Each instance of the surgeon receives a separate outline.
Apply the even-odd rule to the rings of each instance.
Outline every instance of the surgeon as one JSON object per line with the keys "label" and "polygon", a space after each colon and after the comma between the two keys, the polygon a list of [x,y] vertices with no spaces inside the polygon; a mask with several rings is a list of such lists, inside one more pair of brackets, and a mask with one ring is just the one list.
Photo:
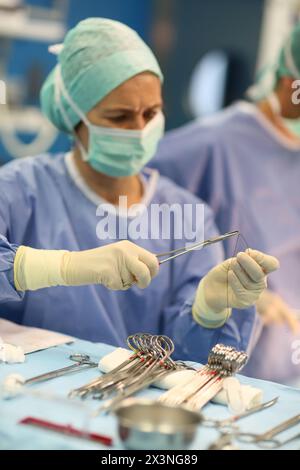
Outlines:
{"label": "surgeon", "polygon": [[[170,177],[177,183],[197,195],[210,204],[214,212],[218,228],[222,232],[239,229],[249,245],[271,252],[280,260],[281,269],[270,279],[267,290],[261,295],[257,304],[264,326],[259,341],[248,365],[244,370],[248,375],[281,382],[294,383],[300,379],[300,365],[292,362],[293,353],[299,337],[300,291],[300,192],[299,188],[300,174],[300,124],[299,83],[294,81],[300,78],[300,25],[297,25],[282,48],[277,64],[255,90],[256,100],[251,102],[241,101],[212,117],[190,123],[179,129],[169,132],[162,141],[153,164],[161,173]],[[231,256],[235,248],[235,241],[226,245],[226,255]],[[271,85],[268,90],[265,85],[272,76]]]}
{"label": "surgeon", "polygon": [[[3,167],[0,174],[0,315],[22,323],[64,332],[80,338],[123,346],[128,335],[140,331],[169,335],[175,341],[177,357],[206,361],[209,350],[218,341],[243,349],[250,349],[256,322],[253,305],[265,288],[267,275],[278,268],[277,259],[256,250],[240,253],[233,259],[224,261],[220,245],[179,257],[159,267],[155,253],[167,252],[188,243],[186,236],[176,237],[178,223],[172,222],[168,237],[162,227],[149,222],[152,206],[185,205],[193,208],[179,222],[191,227],[193,223],[193,213],[201,201],[152,170],[144,168],[155,152],[164,129],[161,92],[162,75],[158,64],[151,51],[135,32],[121,23],[102,18],[91,18],[81,22],[67,34],[62,47],[56,47],[59,62],[47,79],[41,91],[42,109],[54,125],[73,139],[72,150],[66,154],[37,156],[16,161]],[[210,237],[217,233],[210,209],[205,205],[203,236]],[[126,240],[120,241],[119,228]],[[149,228],[154,228],[158,233],[152,235]],[[139,231],[145,236],[136,237]]]}

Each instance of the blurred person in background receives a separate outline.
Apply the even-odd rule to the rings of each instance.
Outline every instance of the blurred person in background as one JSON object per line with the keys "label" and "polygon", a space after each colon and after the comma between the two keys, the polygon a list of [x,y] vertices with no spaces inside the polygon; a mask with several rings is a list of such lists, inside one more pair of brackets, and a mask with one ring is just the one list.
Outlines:
{"label": "blurred person in background", "polygon": [[[218,228],[222,233],[231,230],[239,230],[249,245],[271,252],[280,260],[281,269],[272,277],[265,292],[260,296],[257,306],[264,326],[255,350],[244,372],[250,376],[293,384],[300,383],[300,365],[292,362],[294,340],[300,339],[300,235],[300,124],[299,83],[294,81],[300,78],[300,24],[298,24],[282,47],[277,64],[273,69],[272,89],[268,92],[262,89],[261,97],[253,102],[242,101],[232,105],[214,116],[201,120],[197,120],[167,134],[160,144],[157,155],[152,163],[159,171],[204,200],[212,207]],[[226,256],[231,256],[234,251],[234,241],[226,244]],[[258,82],[256,96],[261,87]]]}

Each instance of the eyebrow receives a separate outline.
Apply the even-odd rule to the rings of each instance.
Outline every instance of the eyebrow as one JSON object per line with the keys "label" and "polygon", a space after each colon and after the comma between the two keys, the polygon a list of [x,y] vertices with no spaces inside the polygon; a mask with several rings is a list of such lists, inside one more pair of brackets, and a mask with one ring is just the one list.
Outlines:
{"label": "eyebrow", "polygon": [[[131,107],[132,106],[115,106],[117,107],[113,107],[107,108],[103,110],[105,113],[116,112],[134,112],[138,111],[136,109]],[[147,109],[150,109],[158,107],[163,107],[163,102],[161,101],[159,102],[158,102],[148,106]]]}

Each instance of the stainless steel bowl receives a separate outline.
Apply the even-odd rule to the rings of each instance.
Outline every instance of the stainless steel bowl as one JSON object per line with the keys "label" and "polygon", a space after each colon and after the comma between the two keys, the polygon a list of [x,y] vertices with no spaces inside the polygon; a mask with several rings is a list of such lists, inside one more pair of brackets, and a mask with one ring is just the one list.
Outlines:
{"label": "stainless steel bowl", "polygon": [[157,402],[146,400],[129,399],[124,402],[115,412],[118,419],[118,429],[120,438],[126,448],[132,450],[181,450],[189,448],[193,441],[197,430],[197,426],[201,423],[202,419],[201,415],[197,413],[182,407],[173,407]]}

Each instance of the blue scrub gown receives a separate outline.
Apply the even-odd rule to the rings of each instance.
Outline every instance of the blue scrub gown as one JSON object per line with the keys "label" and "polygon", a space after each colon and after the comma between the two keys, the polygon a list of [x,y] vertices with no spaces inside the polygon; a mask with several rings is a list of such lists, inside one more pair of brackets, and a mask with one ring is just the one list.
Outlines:
{"label": "blue scrub gown", "polygon": [[[177,357],[205,362],[209,351],[216,342],[231,344],[240,349],[248,349],[256,319],[254,309],[233,312],[231,319],[222,327],[214,330],[201,327],[192,320],[191,308],[198,283],[209,270],[223,259],[223,250],[220,244],[206,249],[196,251],[161,266],[159,274],[147,289],[141,290],[135,287],[127,291],[114,292],[98,285],[75,287],[57,287],[21,294],[15,290],[13,276],[13,262],[18,245],[49,249],[86,250],[119,240],[111,226],[105,227],[108,211],[114,209],[86,187],[69,155],[46,155],[15,161],[0,168],[0,316],[27,325],[51,329],[87,340],[104,342],[123,347],[128,335],[136,332],[165,333],[175,341]],[[159,176],[155,170],[142,173],[146,191],[144,201],[149,207],[154,204],[190,204],[194,208],[201,202],[188,192],[167,179]],[[176,227],[171,226],[171,239],[163,239],[161,231],[148,222],[149,211],[145,210],[131,219],[143,226],[154,229],[154,234],[137,241],[139,245],[154,253],[164,252],[185,245],[186,239],[175,239]],[[204,236],[209,237],[217,234],[211,210],[205,205]],[[127,220],[120,214],[117,221],[122,225]],[[185,216],[185,223],[192,226],[191,216]]]}
{"label": "blue scrub gown", "polygon": [[[161,172],[208,203],[213,209],[218,229],[222,232],[239,229],[244,236],[249,246],[271,254],[279,258],[281,264],[280,269],[269,277],[268,284],[269,288],[281,295],[289,305],[300,314],[300,147],[281,137],[255,105],[241,101],[213,117],[200,121],[195,121],[179,129],[169,132],[161,142],[157,155],[151,164]],[[267,379],[288,382],[300,376],[300,364],[292,364],[292,356],[297,339],[286,326],[274,326],[264,328],[258,344],[245,371],[249,375]],[[226,246],[226,257],[232,256],[235,241],[232,239]]]}

